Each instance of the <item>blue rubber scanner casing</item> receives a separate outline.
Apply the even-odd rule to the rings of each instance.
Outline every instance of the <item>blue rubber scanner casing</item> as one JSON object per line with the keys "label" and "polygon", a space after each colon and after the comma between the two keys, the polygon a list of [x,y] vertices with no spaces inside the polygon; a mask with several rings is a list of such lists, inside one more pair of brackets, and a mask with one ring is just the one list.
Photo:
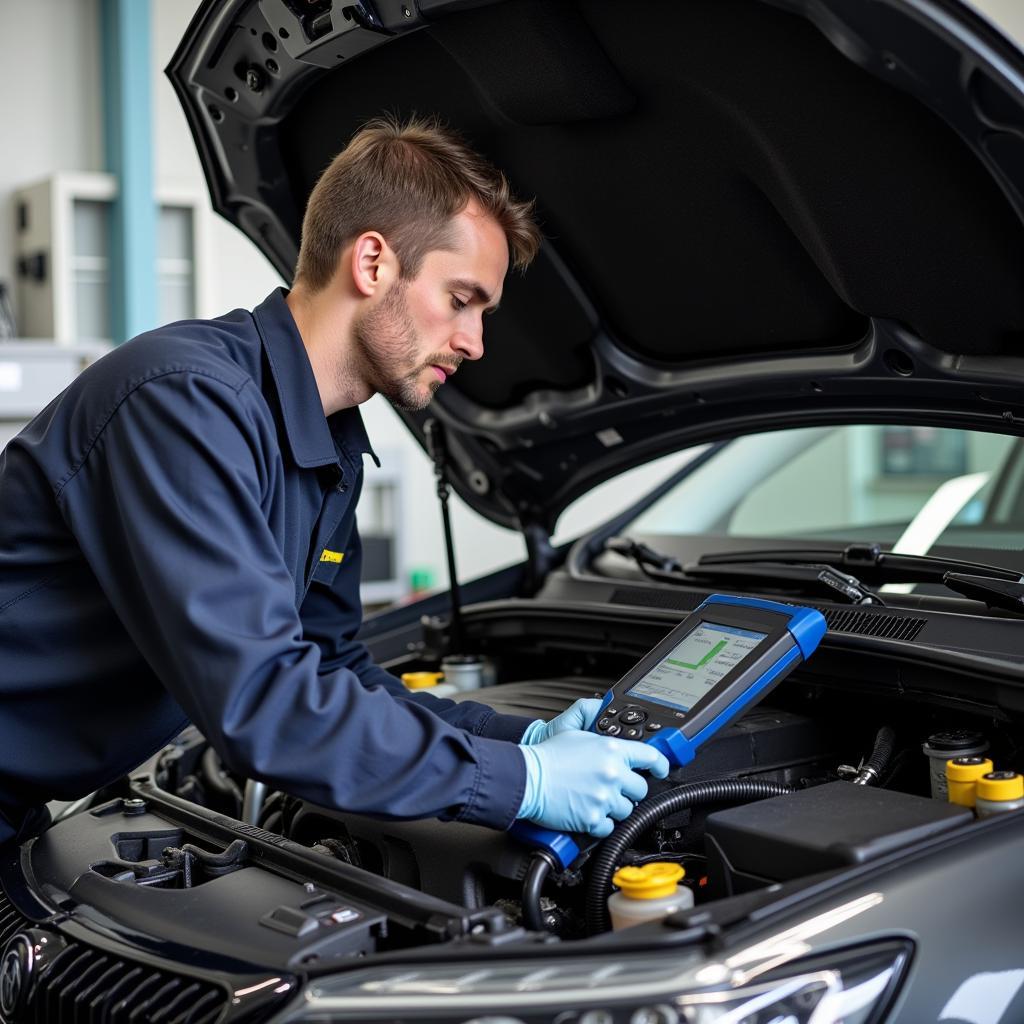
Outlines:
{"label": "blue rubber scanner casing", "polygon": [[[698,748],[752,705],[786,673],[813,653],[826,631],[825,619],[817,609],[793,606],[754,598],[743,598],[724,595],[710,595],[687,619],[713,606],[721,606],[758,609],[788,616],[787,628],[794,645],[752,684],[739,692],[736,699],[691,737],[685,736],[681,728],[666,728],[644,740],[665,755],[672,767],[683,767],[693,760]],[[579,837],[545,828],[527,821],[516,821],[510,830],[511,835],[528,845],[545,850],[561,870],[565,870],[578,856],[580,851]],[[596,723],[615,697],[614,687],[606,693],[590,731],[596,731]]]}

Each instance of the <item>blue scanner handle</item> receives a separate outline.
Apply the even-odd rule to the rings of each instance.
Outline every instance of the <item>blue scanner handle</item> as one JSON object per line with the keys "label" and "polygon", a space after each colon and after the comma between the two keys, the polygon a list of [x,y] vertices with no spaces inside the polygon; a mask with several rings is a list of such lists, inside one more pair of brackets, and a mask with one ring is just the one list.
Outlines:
{"label": "blue scanner handle", "polygon": [[[517,820],[508,831],[510,835],[524,844],[545,852],[552,858],[559,870],[566,870],[578,857],[581,849],[580,844],[575,835],[545,828],[525,820]],[[591,837],[579,837],[584,840]]]}

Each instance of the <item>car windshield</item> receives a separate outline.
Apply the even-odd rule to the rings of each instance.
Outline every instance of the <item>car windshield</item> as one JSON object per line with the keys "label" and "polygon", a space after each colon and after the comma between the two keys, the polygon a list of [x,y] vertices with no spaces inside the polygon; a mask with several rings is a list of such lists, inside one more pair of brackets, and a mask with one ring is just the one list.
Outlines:
{"label": "car windshield", "polygon": [[[919,555],[949,549],[1018,552],[1024,547],[1024,444],[1020,438],[997,434],[919,426],[859,425],[805,428],[750,435],[728,442],[620,531],[633,536],[680,537],[698,535],[816,541],[839,543],[876,542],[888,549]],[[1004,565],[1021,559],[981,557],[981,551],[972,557]]]}

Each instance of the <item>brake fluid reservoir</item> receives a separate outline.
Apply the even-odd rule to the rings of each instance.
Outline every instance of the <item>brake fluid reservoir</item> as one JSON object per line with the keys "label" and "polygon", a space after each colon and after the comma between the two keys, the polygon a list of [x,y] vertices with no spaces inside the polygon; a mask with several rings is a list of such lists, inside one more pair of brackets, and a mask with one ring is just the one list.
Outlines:
{"label": "brake fluid reservoir", "polygon": [[1019,809],[1024,806],[1024,777],[1017,773],[1006,771],[994,771],[986,774],[977,780],[976,812],[978,817],[982,818]]}
{"label": "brake fluid reservoir", "polygon": [[691,890],[678,884],[686,872],[680,865],[666,862],[653,862],[640,867],[630,866],[621,868],[615,872],[612,882],[620,889],[608,899],[608,906],[613,929],[617,930],[662,918],[675,911],[687,909],[693,906],[694,898]]}
{"label": "brake fluid reservoir", "polygon": [[975,807],[977,781],[983,776],[993,771],[993,764],[990,759],[975,755],[953,758],[946,762],[946,774],[949,802],[966,807]]}

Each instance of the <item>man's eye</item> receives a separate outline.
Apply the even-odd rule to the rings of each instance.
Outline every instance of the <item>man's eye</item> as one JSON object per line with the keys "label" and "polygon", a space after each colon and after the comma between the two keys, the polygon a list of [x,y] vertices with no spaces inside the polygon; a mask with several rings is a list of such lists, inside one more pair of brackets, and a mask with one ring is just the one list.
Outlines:
{"label": "man's eye", "polygon": [[463,301],[453,294],[451,298],[453,308],[457,311],[460,311],[466,307],[467,303]]}

